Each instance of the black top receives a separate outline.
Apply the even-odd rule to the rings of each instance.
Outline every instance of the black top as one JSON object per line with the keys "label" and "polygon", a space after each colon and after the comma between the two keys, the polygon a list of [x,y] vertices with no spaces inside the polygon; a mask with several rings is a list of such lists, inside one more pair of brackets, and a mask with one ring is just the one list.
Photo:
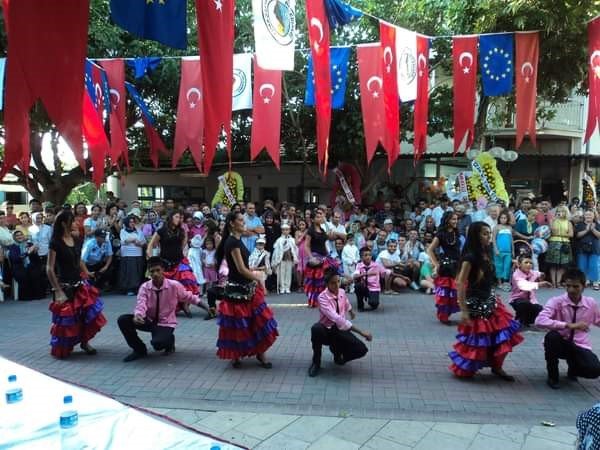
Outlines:
{"label": "black top", "polygon": [[160,257],[170,263],[180,263],[184,256],[182,247],[184,235],[183,229],[179,227],[174,231],[170,230],[165,226],[156,231],[156,232],[160,238]]}
{"label": "black top", "polygon": [[471,269],[468,278],[468,284],[466,294],[466,298],[475,297],[485,299],[491,294],[492,289],[496,283],[495,268],[491,259],[491,256],[487,259],[476,258],[473,254],[468,253],[468,254],[463,255],[462,260],[471,263]]}
{"label": "black top", "polygon": [[321,228],[321,232],[317,232],[315,227],[313,224],[309,229],[307,234],[310,236],[310,249],[312,253],[316,253],[323,256],[327,256],[328,252],[327,253],[326,243],[328,239],[326,234]]}
{"label": "black top", "polygon": [[265,234],[265,238],[266,242],[265,245],[265,249],[272,254],[273,250],[275,241],[281,236],[281,229],[279,224],[274,223],[270,225],[264,224]]}
{"label": "black top", "polygon": [[239,248],[244,265],[248,267],[249,254],[248,250],[241,240],[233,236],[229,236],[224,243],[224,251],[226,260],[228,267],[228,280],[235,283],[247,283],[251,281],[241,274],[238,270],[233,259],[232,252],[234,249]]}
{"label": "black top", "polygon": [[[576,239],[577,247],[577,252],[581,253],[594,254],[600,254],[600,242],[590,230],[582,237]],[[583,223],[578,223],[575,227],[575,232],[576,234],[583,231],[587,229],[587,224]],[[600,225],[596,223],[593,227],[598,231],[600,231]]]}
{"label": "black top", "polygon": [[55,271],[60,282],[63,283],[75,283],[81,281],[80,272],[81,245],[76,239],[74,247],[68,246],[62,238],[58,240],[52,240],[49,245],[49,249],[56,251],[55,267]]}
{"label": "black top", "polygon": [[438,239],[440,247],[443,251],[444,256],[448,257],[453,260],[458,261],[460,258],[460,242],[459,233],[456,231],[439,230],[436,235]]}

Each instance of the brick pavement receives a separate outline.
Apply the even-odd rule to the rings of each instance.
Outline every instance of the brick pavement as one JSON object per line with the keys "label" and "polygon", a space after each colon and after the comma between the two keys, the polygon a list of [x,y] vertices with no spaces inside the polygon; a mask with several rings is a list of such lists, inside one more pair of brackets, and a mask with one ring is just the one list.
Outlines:
{"label": "brick pavement", "polygon": [[[547,419],[561,425],[573,425],[576,414],[596,402],[600,396],[599,381],[565,382],[561,391],[550,391],[545,384],[545,366],[541,344],[542,333],[526,332],[526,339],[507,360],[505,368],[518,379],[515,383],[506,383],[490,375],[488,369],[471,381],[456,380],[447,370],[448,360],[446,354],[454,341],[455,327],[442,326],[434,319],[433,297],[412,293],[383,297],[384,310],[359,314],[356,324],[374,333],[374,340],[366,357],[342,367],[335,366],[325,350],[321,375],[314,379],[306,376],[311,355],[309,330],[318,312],[304,308],[302,295],[273,296],[268,299],[275,312],[281,335],[269,354],[275,368],[263,370],[252,360],[245,361],[241,370],[233,370],[227,362],[215,358],[216,321],[203,321],[201,310],[191,319],[180,317],[177,332],[177,353],[166,358],[154,352],[149,358],[126,364],[120,361],[129,351],[116,326],[117,315],[131,311],[135,298],[120,296],[107,296],[105,310],[109,323],[93,342],[100,354],[92,357],[76,352],[66,361],[54,360],[48,353],[49,314],[46,301],[26,302],[7,302],[0,304],[0,355],[46,373],[89,386],[127,403],[153,408],[329,416],[380,419],[406,419],[426,421],[533,425]],[[600,350],[600,331],[594,330],[592,334],[596,350]],[[547,289],[539,296],[544,300],[551,296]]]}

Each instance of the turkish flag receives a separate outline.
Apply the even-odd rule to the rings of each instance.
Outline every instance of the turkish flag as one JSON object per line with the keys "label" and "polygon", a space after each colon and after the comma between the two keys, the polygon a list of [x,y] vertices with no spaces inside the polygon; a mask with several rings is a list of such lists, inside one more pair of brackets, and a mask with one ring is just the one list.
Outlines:
{"label": "turkish flag", "polygon": [[88,93],[86,91],[83,95],[83,102],[82,107],[83,113],[82,128],[84,137],[87,144],[88,154],[91,161],[93,170],[92,179],[98,189],[104,181],[104,168],[105,158],[109,151],[109,144],[102,121],[99,117],[94,104]]}
{"label": "turkish flag", "polygon": [[598,126],[600,131],[600,16],[597,17],[588,24],[588,44],[589,70],[588,74],[589,94],[589,100],[587,124],[584,142],[588,142],[590,138]]}
{"label": "turkish flag", "polygon": [[264,147],[278,169],[280,168],[280,137],[281,115],[281,94],[282,72],[278,70],[266,70],[261,68],[254,58],[254,78],[253,101],[252,127],[251,138],[251,159],[255,160]]}
{"label": "turkish flag", "polygon": [[101,61],[101,65],[105,70],[108,80],[110,96],[110,103],[111,107],[109,119],[110,131],[110,146],[109,155],[113,165],[117,165],[121,157],[125,162],[127,168],[129,168],[128,149],[128,144],[126,138],[126,100],[124,59],[110,59]]}
{"label": "turkish flag", "polygon": [[317,126],[317,150],[319,167],[325,174],[327,171],[329,139],[331,119],[331,79],[330,56],[330,29],[325,7],[324,0],[306,0],[306,11],[310,45],[313,63],[315,86],[315,103]]}
{"label": "turkish flag", "polygon": [[429,47],[430,45],[429,38],[418,35],[416,36],[417,62],[417,95],[414,112],[414,156],[415,160],[419,160],[425,152],[427,147],[428,113],[429,89],[429,69],[428,65],[429,55]]}
{"label": "turkish flag", "polygon": [[193,159],[199,171],[202,171],[202,150],[204,127],[204,107],[202,101],[203,96],[201,64],[199,58],[182,58],[181,65],[181,74],[178,105],[172,167],[174,168],[178,163],[185,150],[189,148]]}
{"label": "turkish flag", "polygon": [[539,56],[539,32],[532,32],[530,33],[515,33],[516,54],[515,59],[516,89],[516,149],[520,147],[524,139],[525,133],[529,133],[529,137],[535,147],[536,143],[536,109],[537,87],[537,76]]}
{"label": "turkish flag", "polygon": [[382,72],[381,57],[381,47],[379,43],[376,44],[365,44],[357,46],[357,54],[362,115],[364,131],[367,159],[367,163],[370,164],[374,156],[379,142],[384,145],[386,138],[385,105],[384,105]]}
{"label": "turkish flag", "polygon": [[232,113],[233,67],[234,23],[235,0],[196,0],[196,6],[202,77],[202,86],[208,87],[203,94],[205,145],[205,157],[203,167],[204,173],[208,174],[211,168],[222,129],[225,130],[228,156],[231,160],[231,123]]}
{"label": "turkish flag", "polygon": [[390,171],[392,166],[396,161],[400,153],[400,142],[399,138],[400,126],[400,112],[397,75],[396,34],[396,27],[380,20],[381,59],[380,63],[382,67],[383,93],[384,98],[386,125],[386,143],[385,147],[388,154],[388,171]]}
{"label": "turkish flag", "polygon": [[454,108],[453,114],[454,132],[454,154],[455,156],[462,143],[466,135],[467,137],[465,151],[471,147],[474,141],[474,137],[476,94],[477,66],[477,52],[478,36],[473,36],[459,37],[453,37],[452,51],[453,61],[453,86]]}
{"label": "turkish flag", "polygon": [[5,127],[5,157],[0,175],[0,179],[17,164],[23,171],[28,172],[30,159],[29,124],[29,111],[37,100],[41,99],[50,119],[55,123],[58,131],[70,147],[81,167],[85,167],[82,150],[82,102],[84,87],[84,74],[89,14],[89,0],[23,0],[13,1],[3,0],[6,23],[10,23],[8,43],[4,115]]}

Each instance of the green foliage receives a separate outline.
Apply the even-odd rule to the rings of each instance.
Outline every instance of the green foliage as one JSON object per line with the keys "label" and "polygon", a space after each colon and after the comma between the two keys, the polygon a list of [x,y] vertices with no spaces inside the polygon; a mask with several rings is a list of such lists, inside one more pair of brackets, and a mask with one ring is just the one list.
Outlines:
{"label": "green foliage", "polygon": [[87,182],[73,189],[69,195],[67,196],[66,203],[70,203],[72,205],[82,202],[88,205],[95,203],[95,202],[99,194],[101,198],[105,198],[106,190],[105,186],[101,186],[100,192],[93,183]]}

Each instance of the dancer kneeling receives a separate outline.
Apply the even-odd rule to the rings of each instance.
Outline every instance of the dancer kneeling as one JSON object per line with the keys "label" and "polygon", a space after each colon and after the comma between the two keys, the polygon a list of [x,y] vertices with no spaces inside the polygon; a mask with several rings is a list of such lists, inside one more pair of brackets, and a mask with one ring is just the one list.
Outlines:
{"label": "dancer kneeling", "polygon": [[164,350],[164,354],[167,355],[175,351],[175,340],[174,331],[177,324],[176,311],[178,303],[192,303],[208,311],[208,307],[201,302],[200,298],[186,289],[180,282],[166,278],[164,261],[158,257],[151,257],[148,261],[148,269],[151,279],[140,286],[137,297],[137,303],[134,310],[134,314],[125,314],[120,316],[118,320],[118,326],[128,345],[133,349],[132,353],[124,358],[123,362],[129,362],[147,356],[147,350],[146,346],[137,334],[137,330],[151,332],[151,345],[156,351]]}
{"label": "dancer kneeling", "polygon": [[458,341],[454,346],[455,351],[448,353],[452,363],[449,368],[457,377],[471,377],[483,367],[490,366],[494,374],[507,381],[514,381],[514,377],[507,374],[502,367],[505,358],[512,348],[523,341],[523,337],[518,333],[521,324],[514,320],[493,289],[496,279],[491,250],[491,229],[485,222],[475,222],[469,227],[467,239],[461,256],[459,273],[456,281],[458,293],[458,300],[462,313],[457,336]]}
{"label": "dancer kneeling", "polygon": [[566,359],[568,367],[568,377],[575,381],[576,377],[591,378],[596,378],[600,376],[600,362],[598,358],[592,351],[589,329],[591,325],[600,326],[600,307],[592,297],[583,296],[586,280],[586,275],[578,269],[570,269],[565,273],[563,280],[566,286],[566,293],[549,299],[535,321],[536,326],[551,330],[546,335],[544,340],[545,356],[548,375],[547,384],[554,389],[559,389],[559,359]]}
{"label": "dancer kneeling", "polygon": [[362,335],[368,342],[372,340],[371,333],[357,329],[346,317],[347,312],[353,321],[355,316],[349,301],[343,289],[339,288],[340,279],[337,270],[330,268],[325,272],[326,289],[319,295],[318,300],[320,316],[319,322],[313,325],[311,329],[311,337],[313,352],[313,360],[309,370],[309,376],[315,377],[320,371],[322,346],[327,344],[334,356],[334,362],[339,365],[364,356],[368,350],[365,344],[358,339],[352,332]]}
{"label": "dancer kneeling", "polygon": [[242,357],[255,356],[263,368],[269,369],[273,366],[267,361],[266,352],[275,341],[278,335],[277,324],[270,309],[265,302],[265,289],[261,283],[262,275],[250,270],[248,264],[249,252],[241,240],[241,236],[245,228],[244,216],[238,211],[233,211],[227,216],[222,239],[216,251],[216,257],[217,267],[221,267],[221,263],[225,258],[228,268],[228,279],[226,285],[216,294],[221,300],[218,307],[218,315],[217,320],[219,327],[217,356],[222,359],[231,359],[234,368],[240,367]]}

